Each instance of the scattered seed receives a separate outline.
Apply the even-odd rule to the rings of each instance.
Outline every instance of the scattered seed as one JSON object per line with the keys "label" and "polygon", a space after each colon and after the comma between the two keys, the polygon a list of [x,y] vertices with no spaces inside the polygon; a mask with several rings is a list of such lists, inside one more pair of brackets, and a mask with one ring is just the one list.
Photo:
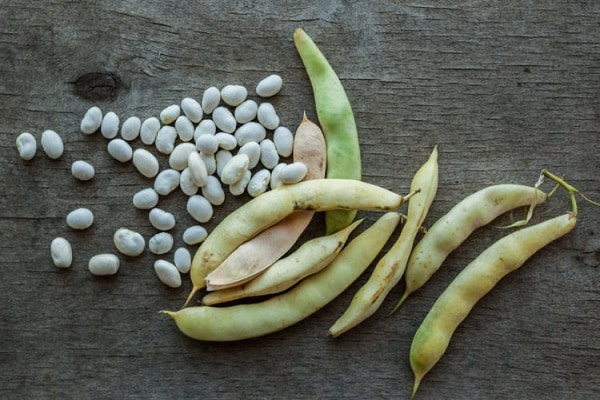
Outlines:
{"label": "scattered seed", "polygon": [[174,104],[167,107],[160,112],[160,119],[162,123],[166,124],[170,124],[174,122],[180,116],[181,110],[180,106],[176,104]]}
{"label": "scattered seed", "polygon": [[200,104],[196,100],[192,98],[187,97],[182,100],[181,105],[181,109],[186,117],[193,123],[199,123],[203,116],[203,110]]}
{"label": "scattered seed", "polygon": [[160,128],[157,134],[155,141],[155,146],[157,150],[161,153],[169,155],[173,150],[175,145],[175,141],[177,137],[177,133],[174,127],[169,125],[165,125]]}
{"label": "scattered seed", "polygon": [[237,182],[243,177],[245,173],[248,169],[249,161],[249,157],[245,154],[237,154],[230,159],[224,166],[220,176],[223,183],[229,185],[233,184]]}
{"label": "scattered seed", "polygon": [[259,143],[253,141],[244,144],[239,149],[237,154],[245,154],[248,156],[249,160],[248,168],[251,169],[255,168],[258,164],[260,160],[261,154],[261,149]]}
{"label": "scattered seed", "polygon": [[244,86],[238,85],[225,85],[221,90],[220,94],[222,99],[226,104],[230,106],[235,107],[241,104],[246,98],[248,94],[248,90]]}
{"label": "scattered seed", "polygon": [[82,133],[87,134],[91,134],[97,131],[101,126],[103,118],[101,109],[97,106],[93,106],[86,111],[80,125],[80,129]]}
{"label": "scattered seed", "polygon": [[189,197],[187,203],[186,208],[188,212],[193,218],[199,222],[203,223],[207,222],[212,218],[213,214],[213,208],[210,202],[204,197],[197,194]]}
{"label": "scattered seed", "polygon": [[99,276],[107,276],[116,274],[119,268],[120,264],[119,258],[112,254],[99,254],[94,256],[89,260],[88,267],[89,271],[94,275]]}
{"label": "scattered seed", "polygon": [[37,151],[37,143],[35,138],[32,134],[27,132],[23,132],[18,136],[16,140],[16,144],[20,157],[24,160],[31,160],[35,155]]}
{"label": "scattered seed", "polygon": [[81,160],[76,160],[78,161],[73,162],[71,166],[71,172],[74,177],[79,180],[83,181],[87,181],[92,179],[95,175],[95,170],[93,166],[89,163],[85,161]]}
{"label": "scattered seed", "polygon": [[271,172],[270,187],[271,189],[275,189],[283,184],[280,178],[280,174],[282,170],[288,164],[284,163],[280,163],[273,168]]}
{"label": "scattered seed", "polygon": [[181,115],[176,119],[175,123],[175,127],[177,134],[179,138],[182,142],[187,142],[191,141],[194,137],[194,132],[195,128],[191,120],[185,115]]}
{"label": "scattered seed", "polygon": [[183,242],[189,245],[193,245],[201,243],[209,235],[205,228],[199,225],[189,226],[184,232],[183,235]]}
{"label": "scattered seed", "polygon": [[188,196],[192,196],[198,192],[199,188],[193,181],[191,175],[189,167],[181,172],[179,185],[182,192]]}
{"label": "scattered seed", "polygon": [[115,233],[113,238],[114,244],[118,251],[125,255],[130,256],[138,256],[144,252],[145,246],[145,241],[142,235],[135,231],[131,230],[127,228],[119,228]]}
{"label": "scattered seed", "polygon": [[135,140],[140,135],[141,125],[141,120],[137,117],[133,116],[126,119],[123,123],[121,127],[121,137],[126,140],[129,141]]}
{"label": "scattered seed", "polygon": [[246,100],[236,107],[234,111],[234,116],[237,122],[241,124],[252,121],[255,117],[256,118],[258,106],[254,100]]}
{"label": "scattered seed", "polygon": [[214,174],[216,171],[216,162],[215,155],[213,154],[199,153],[199,154],[205,165],[206,166],[207,174],[210,175]]}
{"label": "scattered seed", "polygon": [[141,148],[137,149],[133,152],[133,163],[137,170],[144,176],[148,178],[153,178],[158,174],[159,168],[159,163],[156,157],[152,153],[145,149]]}
{"label": "scattered seed", "polygon": [[115,112],[110,111],[104,115],[100,128],[101,135],[108,139],[112,139],[116,137],[118,133],[119,129],[120,120],[118,116]]}
{"label": "scattered seed", "polygon": [[155,141],[159,130],[161,126],[160,121],[155,117],[150,117],[146,119],[141,125],[140,132],[140,138],[142,142],[147,145],[152,145]]}
{"label": "scattered seed", "polygon": [[301,162],[294,162],[283,167],[280,172],[279,177],[283,184],[290,184],[297,183],[303,180],[307,173],[307,168],[305,164]]}
{"label": "scattered seed", "polygon": [[213,112],[219,104],[221,99],[221,95],[219,89],[215,87],[208,87],[203,94],[201,102],[201,106],[205,114],[209,114],[213,113]]}
{"label": "scattered seed", "polygon": [[212,205],[217,206],[223,204],[225,199],[225,194],[221,183],[218,178],[213,175],[209,175],[207,178],[207,182],[201,189],[202,194]]}
{"label": "scattered seed", "polygon": [[266,131],[265,127],[260,124],[256,122],[251,121],[244,124],[239,127],[235,132],[235,136],[240,147],[247,143],[252,142],[259,142],[266,138]]}
{"label": "scattered seed", "polygon": [[187,248],[183,247],[178,247],[174,253],[174,264],[179,271],[179,272],[184,274],[189,272],[191,265],[191,254]]}
{"label": "scattered seed", "polygon": [[233,156],[233,155],[230,151],[226,150],[220,150],[215,154],[216,166],[216,172],[218,176],[221,176],[223,168],[227,163]]}
{"label": "scattered seed", "polygon": [[271,103],[265,102],[259,105],[257,112],[257,118],[261,125],[262,125],[267,129],[273,130],[277,128],[280,124],[280,120],[274,107]]}
{"label": "scattered seed", "polygon": [[110,140],[107,146],[107,151],[112,157],[118,161],[122,162],[126,162],[132,159],[133,151],[130,145],[125,140],[118,138]]}
{"label": "scattered seed", "polygon": [[275,167],[279,162],[279,155],[277,151],[273,141],[269,139],[265,139],[260,142],[260,161],[266,168],[271,169]]}
{"label": "scattered seed", "polygon": [[157,205],[159,200],[158,193],[152,188],[147,188],[141,190],[134,194],[133,199],[133,204],[135,208],[142,209],[151,209]]}
{"label": "scattered seed", "polygon": [[174,169],[180,171],[186,168],[188,164],[188,158],[191,153],[196,151],[196,147],[194,144],[185,142],[187,143],[181,143],[176,146],[172,152],[169,157],[169,166]]}
{"label": "scattered seed", "polygon": [[205,186],[207,180],[208,174],[206,165],[199,152],[195,152],[191,152],[188,156],[188,167],[191,179],[193,183],[199,187]]}
{"label": "scattered seed", "polygon": [[154,184],[154,190],[160,195],[166,196],[175,190],[179,186],[180,178],[180,172],[174,169],[165,169],[158,174],[155,179]]}
{"label": "scattered seed", "polygon": [[173,229],[176,223],[175,216],[171,213],[159,208],[154,208],[150,210],[149,216],[149,220],[152,226],[157,229],[163,231],[167,231]]}
{"label": "scattered seed", "polygon": [[256,197],[265,192],[269,186],[270,181],[271,177],[271,172],[267,169],[261,169],[254,174],[251,178],[248,184],[247,189],[248,194],[253,197]]}
{"label": "scattered seed", "polygon": [[247,169],[241,179],[234,183],[230,185],[229,186],[229,190],[232,195],[237,196],[242,195],[245,191],[248,184],[252,176],[251,171],[248,170]]}
{"label": "scattered seed", "polygon": [[71,245],[68,240],[62,237],[57,237],[52,240],[50,248],[51,254],[52,259],[55,266],[59,268],[67,268],[71,266],[72,262],[72,249]]}
{"label": "scattered seed", "polygon": [[148,244],[149,249],[153,254],[160,255],[168,253],[172,249],[174,242],[173,236],[167,232],[160,232],[150,237]]}
{"label": "scattered seed", "polygon": [[57,159],[61,157],[63,153],[64,149],[63,141],[59,135],[55,131],[51,130],[45,130],[41,136],[41,145],[43,150],[49,158],[53,159]]}
{"label": "scattered seed", "polygon": [[294,138],[293,134],[289,128],[281,126],[274,130],[273,137],[273,141],[278,152],[280,156],[285,157],[291,156],[293,149]]}
{"label": "scattered seed", "polygon": [[212,114],[212,118],[217,128],[223,131],[228,133],[232,133],[236,130],[237,122],[234,116],[229,109],[223,106],[219,106],[215,108]]}
{"label": "scattered seed", "polygon": [[213,120],[209,119],[205,119],[200,122],[196,127],[194,131],[194,141],[196,141],[199,136],[204,134],[215,135],[216,133],[216,126]]}
{"label": "scattered seed", "polygon": [[197,137],[195,143],[196,143],[196,147],[201,153],[208,154],[215,154],[219,147],[218,141],[215,135],[203,134]]}
{"label": "scattered seed", "polygon": [[234,135],[228,133],[222,132],[220,132],[215,135],[215,139],[217,140],[218,145],[221,149],[230,151],[236,148],[237,146],[237,141]]}
{"label": "scattered seed", "polygon": [[92,225],[94,220],[94,216],[90,209],[84,208],[77,208],[69,213],[66,218],[67,225],[73,229],[79,230],[83,230],[88,228]]}
{"label": "scattered seed", "polygon": [[259,82],[256,87],[256,95],[263,97],[269,97],[273,96],[279,92],[282,88],[283,82],[282,78],[279,75],[273,74],[268,76]]}
{"label": "scattered seed", "polygon": [[161,282],[168,286],[173,288],[177,288],[181,286],[182,282],[179,270],[177,269],[175,265],[165,260],[156,260],[154,264],[154,269],[157,276]]}

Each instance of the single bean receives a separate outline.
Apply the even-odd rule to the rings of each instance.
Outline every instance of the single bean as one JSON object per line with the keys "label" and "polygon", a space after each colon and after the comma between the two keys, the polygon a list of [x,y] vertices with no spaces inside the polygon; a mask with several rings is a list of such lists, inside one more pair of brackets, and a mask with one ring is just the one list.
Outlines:
{"label": "single bean", "polygon": [[280,123],[280,119],[274,107],[271,103],[266,102],[259,104],[257,111],[257,118],[260,124],[265,128],[270,130],[274,130],[278,127]]}
{"label": "single bean", "polygon": [[188,213],[197,221],[203,223],[208,222],[212,218],[213,214],[213,208],[210,202],[204,197],[200,195],[194,195],[189,197],[186,206]]}
{"label": "single bean", "polygon": [[52,240],[50,248],[51,254],[52,259],[55,266],[59,268],[67,268],[71,266],[72,262],[72,249],[71,245],[68,240],[62,237],[57,237]]}
{"label": "single bean", "polygon": [[195,129],[193,123],[188,117],[184,115],[180,115],[176,120],[174,125],[179,139],[183,142],[188,142],[194,139],[194,133]]}
{"label": "single bean", "polygon": [[181,102],[181,109],[186,117],[192,122],[196,123],[200,122],[203,116],[203,109],[198,101],[189,97],[185,97]]}
{"label": "single bean", "polygon": [[189,272],[191,265],[191,254],[187,248],[184,247],[180,247],[175,250],[174,255],[174,264],[179,271],[179,272],[184,274]]}
{"label": "single bean", "polygon": [[245,171],[248,171],[249,159],[246,154],[237,154],[230,159],[224,166],[221,175],[221,181],[227,185],[235,183],[239,181],[244,175]]}
{"label": "single bean", "polygon": [[305,164],[301,162],[295,162],[285,166],[281,171],[280,178],[283,184],[292,184],[297,183],[303,180],[307,173],[307,168]]}
{"label": "single bean", "polygon": [[116,137],[119,130],[120,120],[118,116],[115,112],[110,111],[104,115],[100,128],[101,135],[108,139],[112,139]]}
{"label": "single bean", "polygon": [[152,153],[145,149],[140,148],[133,151],[132,161],[136,169],[144,176],[148,178],[154,178],[158,173],[160,167],[159,163],[157,159]]}
{"label": "single bean", "polygon": [[372,184],[346,179],[315,179],[281,187],[267,192],[249,201],[231,213],[220,222],[198,249],[194,257],[191,270],[193,288],[188,300],[189,301],[197,291],[205,286],[206,275],[218,266],[239,246],[269,226],[273,225],[294,212],[301,210],[327,211],[333,209],[355,209],[384,211],[399,208],[408,198]]}
{"label": "single bean", "polygon": [[[316,45],[303,29],[299,28],[294,31],[294,43],[303,62],[312,87],[318,119],[326,139],[327,147],[327,178],[335,178],[361,180],[361,159],[357,129],[351,106],[343,86],[335,72],[325,57]],[[346,211],[335,210],[326,213],[326,225],[327,233],[333,232],[350,224],[356,215],[356,210]]]}
{"label": "single bean", "polygon": [[173,150],[175,146],[175,141],[177,137],[176,129],[172,126],[168,125],[163,125],[159,130],[156,137],[155,142],[155,146],[158,151],[163,154],[170,154]]}
{"label": "single bean", "polygon": [[188,165],[188,160],[189,156],[192,152],[196,152],[196,146],[191,143],[181,143],[174,147],[172,154],[169,155],[169,166],[173,169],[180,171],[184,170]]}
{"label": "single bean", "polygon": [[79,230],[83,230],[89,228],[93,224],[94,218],[92,211],[86,208],[77,208],[69,213],[66,218],[67,225],[73,229]]}
{"label": "single bean", "polygon": [[172,104],[161,111],[159,116],[162,123],[166,124],[170,124],[172,123],[180,116],[181,112],[181,107],[177,104]]}
{"label": "single bean", "polygon": [[185,169],[181,172],[179,186],[183,193],[189,196],[195,195],[198,192],[199,188],[192,179],[189,167]]}
{"label": "single bean", "polygon": [[196,141],[199,136],[204,134],[215,135],[216,133],[216,126],[213,120],[209,119],[205,119],[200,122],[196,127],[194,131],[194,141]]}
{"label": "single bean", "polygon": [[24,160],[29,160],[33,159],[37,151],[37,143],[35,138],[32,134],[27,132],[23,132],[17,137],[16,142],[17,149],[20,157]]}
{"label": "single bean", "polygon": [[140,233],[134,231],[126,228],[119,228],[115,233],[113,239],[114,244],[118,251],[125,255],[130,256],[138,256],[144,252],[145,246],[145,241],[143,237]]}
{"label": "single bean", "polygon": [[237,146],[237,141],[234,135],[228,133],[222,132],[220,132],[215,134],[215,138],[217,141],[218,145],[221,149],[230,151],[236,148]]}
{"label": "single bean", "polygon": [[252,121],[256,117],[257,113],[258,107],[257,103],[253,100],[246,100],[236,107],[234,111],[234,117],[238,123],[243,124]]}
{"label": "single bean", "polygon": [[208,88],[204,91],[203,96],[201,102],[201,106],[205,114],[209,114],[213,113],[213,112],[220,103],[221,97],[220,90],[216,87],[213,86]]}
{"label": "single bean", "polygon": [[289,255],[278,260],[263,272],[257,275],[248,275],[248,271],[244,271],[240,268],[241,281],[232,276],[219,277],[216,270],[207,276],[207,291],[213,291],[203,297],[202,301],[203,305],[212,305],[244,298],[280,293],[288,289],[306,277],[315,273],[329,265],[342,249],[351,233],[363,220],[358,220],[349,226],[333,234],[314,238],[302,244],[299,248]]}
{"label": "single bean", "polygon": [[216,135],[202,134],[197,137],[195,141],[195,146],[200,153],[209,154],[214,154],[218,151],[219,145],[218,138],[217,140]]}
{"label": "single bean", "polygon": [[150,117],[145,119],[140,128],[140,138],[142,142],[147,145],[153,145],[156,139],[158,133],[161,127],[159,119],[155,117]]}
{"label": "single bean", "polygon": [[159,208],[153,208],[149,213],[149,220],[152,226],[157,229],[163,231],[167,231],[172,229],[175,227],[176,221],[175,216],[171,213]]}
{"label": "single bean", "polygon": [[379,260],[367,282],[358,290],[347,309],[328,331],[331,336],[336,337],[354,327],[374,314],[379,308],[390,291],[402,278],[415,237],[421,227],[436,194],[438,185],[438,153],[437,146],[435,146],[428,159],[415,174],[411,183],[411,193],[419,192],[409,200],[406,222],[397,240],[386,254]]}
{"label": "single bean", "polygon": [[242,340],[269,334],[286,328],[306,318],[319,310],[334,299],[351,285],[368,267],[380,251],[391,234],[399,223],[400,215],[394,212],[390,212],[383,215],[371,226],[350,242],[328,266],[319,272],[306,278],[289,291],[261,302],[250,304],[243,304],[226,307],[197,306],[184,308],[176,312],[162,311],[172,318],[182,333],[193,339],[207,341],[229,341]]}
{"label": "single bean", "polygon": [[91,134],[97,131],[101,126],[103,117],[101,109],[97,106],[93,106],[87,110],[81,122],[80,127],[81,132],[85,134]]}
{"label": "single bean", "polygon": [[110,155],[115,159],[123,163],[131,160],[133,155],[133,150],[130,144],[124,140],[119,138],[116,138],[109,141],[107,145],[107,150]]}
{"label": "single bean", "polygon": [[237,140],[239,146],[242,146],[250,142],[259,142],[266,138],[266,129],[260,124],[254,121],[250,121],[242,125],[236,130],[234,135]]}
{"label": "single bean", "polygon": [[185,244],[191,245],[195,245],[200,243],[208,237],[208,233],[205,228],[199,225],[195,225],[190,227],[189,227],[184,231],[183,236],[183,240]]}
{"label": "single bean", "polygon": [[161,282],[170,287],[175,288],[180,287],[182,283],[181,276],[179,271],[175,265],[165,260],[156,260],[153,267],[157,276]]}
{"label": "single bean", "polygon": [[276,74],[272,74],[263,79],[257,84],[256,89],[256,94],[261,97],[271,97],[277,94],[281,89],[283,84],[283,80],[280,76]]}
{"label": "single bean", "polygon": [[211,175],[207,177],[207,181],[205,185],[201,187],[202,194],[211,204],[215,206],[222,205],[225,199],[225,194],[221,183],[217,177]]}
{"label": "single bean", "polygon": [[213,110],[212,117],[214,122],[217,128],[227,133],[232,133],[236,130],[237,122],[234,116],[229,109],[223,106],[219,106]]}
{"label": "single bean", "polygon": [[256,142],[252,141],[246,143],[240,147],[237,154],[247,154],[249,161],[248,166],[249,170],[255,168],[258,164],[260,160],[261,156],[261,146]]}
{"label": "single bean", "polygon": [[466,317],[478,301],[484,296],[506,275],[522,266],[531,256],[548,244],[568,233],[576,226],[576,213],[571,212],[546,221],[514,232],[500,239],[482,253],[462,270],[438,298],[416,332],[410,350],[410,362],[415,378],[412,396],[413,399],[423,378],[434,366],[444,354],[455,330]]}
{"label": "single bean", "polygon": [[180,180],[180,172],[174,169],[165,169],[158,174],[155,179],[154,184],[154,190],[160,195],[166,196],[175,190],[179,186]]}
{"label": "single bean", "polygon": [[208,173],[206,165],[201,156],[198,152],[191,152],[188,156],[188,160],[187,162],[190,173],[191,178],[193,183],[195,183],[198,187],[202,187],[207,183]]}
{"label": "single bean", "polygon": [[273,141],[278,152],[281,157],[288,157],[292,155],[294,141],[294,137],[292,133],[288,127],[281,126],[274,130],[273,137]]}
{"label": "single bean", "polygon": [[265,139],[260,142],[260,161],[265,168],[271,169],[275,167],[279,162],[279,155],[274,144],[272,140],[268,139]]}
{"label": "single bean", "polygon": [[77,160],[72,163],[71,168],[71,172],[74,177],[79,180],[84,181],[92,180],[95,175],[95,170],[93,166],[87,162],[82,160]]}
{"label": "single bean", "polygon": [[283,183],[280,177],[281,172],[287,165],[287,163],[279,163],[273,168],[271,172],[270,187],[272,190],[277,188],[283,185]]}
{"label": "single bean", "polygon": [[233,154],[230,151],[226,150],[220,150],[215,154],[216,166],[216,172],[219,177],[222,175],[222,172],[226,164],[233,158]]}
{"label": "single bean", "polygon": [[167,232],[160,232],[149,238],[148,244],[149,249],[153,254],[160,255],[168,253],[172,249],[174,242],[173,236]]}
{"label": "single bean", "polygon": [[43,150],[49,158],[55,160],[61,157],[64,151],[64,145],[62,139],[58,133],[52,130],[44,130],[41,136],[41,145]]}
{"label": "single bean", "polygon": [[242,195],[245,191],[248,184],[251,178],[252,174],[250,170],[245,170],[244,174],[241,179],[240,179],[236,182],[229,185],[229,192],[234,196],[238,196]]}
{"label": "single bean", "polygon": [[440,267],[449,254],[468,238],[476,229],[489,223],[501,215],[513,209],[534,204],[541,204],[547,199],[547,195],[539,190],[529,186],[510,184],[501,184],[487,187],[465,198],[431,226],[421,240],[412,251],[405,272],[405,288],[404,292],[394,309],[398,308],[406,299],[409,295],[425,284]]}
{"label": "single bean", "polygon": [[269,186],[270,178],[272,173],[267,169],[261,169],[254,174],[251,178],[248,184],[247,189],[248,194],[253,197],[257,197],[265,192]]}
{"label": "single bean", "polygon": [[126,119],[123,123],[121,127],[121,136],[124,140],[131,141],[137,139],[140,134],[141,126],[141,119],[135,116],[133,116]]}
{"label": "single bean", "polygon": [[116,274],[119,268],[120,264],[119,258],[112,254],[99,254],[90,258],[88,265],[88,269],[93,275],[100,276],[107,276]]}
{"label": "single bean", "polygon": [[244,86],[238,85],[225,85],[221,90],[220,95],[221,93],[221,98],[226,104],[230,106],[235,107],[243,103],[246,98],[248,94],[248,90]]}
{"label": "single bean", "polygon": [[147,188],[141,190],[134,194],[132,201],[134,206],[139,209],[151,209],[157,205],[159,200],[158,193],[152,188]]}

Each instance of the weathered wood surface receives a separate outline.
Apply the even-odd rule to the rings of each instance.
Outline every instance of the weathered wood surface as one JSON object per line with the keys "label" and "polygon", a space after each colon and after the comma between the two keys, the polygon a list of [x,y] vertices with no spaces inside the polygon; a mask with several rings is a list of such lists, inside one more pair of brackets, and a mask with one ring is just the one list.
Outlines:
{"label": "weathered wood surface", "polygon": [[[311,88],[292,42],[293,29],[303,26],[325,52],[347,89],[360,130],[365,180],[402,192],[435,143],[440,148],[440,188],[427,222],[431,224],[461,198],[487,185],[500,182],[534,183],[541,168],[549,168],[598,201],[600,101],[600,4],[594,1],[510,2],[448,1],[409,2],[287,1],[283,2],[63,1],[36,3],[4,0],[0,4],[0,128],[1,142],[0,253],[0,398],[20,398],[408,398],[413,384],[407,356],[413,334],[433,301],[459,269],[505,232],[490,227],[480,230],[449,258],[441,271],[392,318],[383,317],[403,291],[399,284],[375,316],[337,340],[328,339],[326,330],[340,314],[366,276],[319,313],[289,329],[260,339],[228,344],[201,343],[187,339],[157,310],[180,308],[191,286],[187,278],[181,290],[168,289],[158,282],[151,267],[154,257],[147,252],[137,259],[124,259],[117,277],[96,279],[87,272],[87,260],[95,253],[113,251],[112,234],[120,225],[137,229],[147,237],[154,233],[143,212],[132,209],[131,194],[150,183],[128,165],[119,165],[106,154],[104,137],[83,135],[77,130],[83,113],[94,103],[121,116],[152,116],[186,96],[200,97],[204,87],[238,83],[251,87],[269,73],[280,73],[286,81],[282,93],[273,100],[285,125],[295,128],[304,110],[315,119]],[[457,331],[446,355],[423,382],[418,399],[591,399],[600,394],[598,266],[600,262],[599,210],[580,201],[580,221],[574,232],[546,248],[484,298]],[[19,133],[30,130],[38,138],[44,129],[55,129],[65,138],[65,155],[53,162],[40,152],[30,163],[19,159],[13,142]],[[75,95],[74,81],[89,72],[108,72],[119,78],[123,85],[105,100],[89,101]],[[62,272],[51,265],[49,242],[60,234],[70,239],[74,247],[74,266]],[[97,213],[93,228],[73,233],[63,219],[72,208],[87,206]],[[89,159],[96,167],[97,177],[89,183],[77,183],[69,173],[72,160]],[[183,195],[173,194],[160,204],[180,216],[176,237],[190,224]],[[569,209],[568,198],[561,192],[534,217],[538,221]],[[234,199],[216,210],[219,218],[240,203]],[[322,221],[317,218],[306,235],[321,233]]]}

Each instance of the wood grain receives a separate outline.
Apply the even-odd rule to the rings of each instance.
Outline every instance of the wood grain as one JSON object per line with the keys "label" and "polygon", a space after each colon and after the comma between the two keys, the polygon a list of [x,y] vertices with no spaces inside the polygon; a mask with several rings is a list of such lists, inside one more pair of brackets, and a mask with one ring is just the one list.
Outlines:
{"label": "wood grain", "polygon": [[[149,236],[153,233],[145,213],[131,206],[132,193],[151,184],[129,164],[119,165],[105,152],[106,140],[99,135],[83,136],[78,129],[82,115],[93,104],[122,117],[150,117],[187,96],[199,98],[206,87],[237,83],[251,87],[272,72],[284,78],[284,89],[273,101],[283,123],[295,130],[304,112],[316,119],[310,85],[292,41],[292,31],[300,25],[314,38],[338,73],[351,100],[359,128],[365,180],[401,192],[436,143],[440,150],[440,189],[426,223],[432,223],[463,197],[489,184],[507,182],[533,184],[543,167],[563,176],[591,198],[599,200],[600,135],[600,5],[593,1],[556,1],[544,4],[518,0],[492,4],[475,0],[430,2],[283,1],[279,2],[57,1],[38,3],[10,0],[0,3],[0,137],[0,225],[0,357],[2,398],[217,398],[221,399],[408,398],[413,382],[407,358],[412,336],[436,297],[463,266],[504,233],[490,226],[479,231],[448,259],[444,267],[391,318],[384,317],[403,290],[399,284],[375,316],[335,341],[326,336],[327,329],[343,311],[366,276],[317,314],[287,330],[259,339],[225,345],[188,341],[159,310],[180,308],[192,284],[186,279],[182,289],[165,288],[154,275],[150,252],[134,259],[123,258],[117,277],[98,279],[87,272],[87,260],[97,252],[113,252],[112,233],[123,225]],[[597,397],[600,380],[598,359],[600,238],[598,209],[580,201],[580,223],[573,233],[547,247],[485,297],[457,331],[447,354],[422,383],[418,399],[588,399]],[[65,155],[53,162],[40,152],[32,161],[21,161],[14,146],[17,135],[27,130],[39,138],[44,129],[55,129],[65,140]],[[77,94],[77,79],[92,72],[118,78],[119,86],[91,102]],[[61,272],[50,264],[49,242],[61,234],[74,245],[74,266]],[[94,210],[97,222],[85,232],[70,231],[63,220],[68,211],[83,205]],[[185,211],[185,195],[176,192],[161,201],[162,206],[179,216],[175,237],[193,222]],[[93,182],[76,182],[70,174],[70,163],[79,158],[91,161],[98,172]],[[534,216],[539,221],[569,208],[568,198],[560,192]],[[229,198],[208,229],[245,199]],[[306,237],[323,232],[322,219],[316,218]],[[372,222],[377,214],[363,213]]]}

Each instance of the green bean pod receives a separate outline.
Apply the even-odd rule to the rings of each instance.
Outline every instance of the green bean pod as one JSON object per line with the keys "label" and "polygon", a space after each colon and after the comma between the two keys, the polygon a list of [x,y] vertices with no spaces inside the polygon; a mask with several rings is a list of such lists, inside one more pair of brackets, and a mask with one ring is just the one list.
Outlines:
{"label": "green bean pod", "polygon": [[405,197],[375,185],[360,181],[343,179],[314,179],[291,185],[281,186],[251,200],[231,213],[218,224],[199,247],[192,261],[190,272],[193,288],[186,302],[186,305],[198,290],[206,286],[206,276],[239,246],[263,230],[298,210],[308,210],[325,211],[337,209],[348,210],[370,210],[389,211],[399,208],[410,194]]}
{"label": "green bean pod", "polygon": [[[302,28],[297,28],[294,33],[294,41],[312,86],[317,116],[326,140],[327,152],[327,166],[326,177],[336,179],[346,179],[361,180],[361,157],[357,129],[351,106],[342,83],[328,61],[313,41]],[[325,218],[327,235],[349,225],[355,219],[356,210],[335,210],[326,212]]]}
{"label": "green bean pod", "polygon": [[570,212],[535,225],[514,232],[499,240],[483,252],[460,272],[440,296],[434,304],[415,334],[410,351],[410,362],[415,378],[412,398],[414,398],[421,381],[445,353],[455,329],[467,316],[477,302],[485,295],[504,277],[524,264],[528,258],[545,246],[571,231],[576,226],[576,213]]}
{"label": "green bean pod", "polygon": [[516,208],[545,202],[547,195],[543,192],[530,186],[511,184],[501,184],[489,186],[470,195],[458,203],[445,215],[435,222],[412,251],[406,267],[405,276],[405,290],[393,311],[401,305],[409,295],[425,284],[440,267],[445,259],[478,228],[488,224],[502,214]]}
{"label": "green bean pod", "polygon": [[401,219],[400,213],[390,212],[384,214],[372,225],[348,243],[328,266],[303,280],[291,289],[281,294],[257,303],[235,305],[226,307],[197,306],[184,308],[176,312],[162,311],[171,316],[182,333],[193,339],[207,341],[231,341],[247,339],[264,335],[278,331],[297,323],[314,313],[333,300],[355,281],[368,267],[381,250]]}

